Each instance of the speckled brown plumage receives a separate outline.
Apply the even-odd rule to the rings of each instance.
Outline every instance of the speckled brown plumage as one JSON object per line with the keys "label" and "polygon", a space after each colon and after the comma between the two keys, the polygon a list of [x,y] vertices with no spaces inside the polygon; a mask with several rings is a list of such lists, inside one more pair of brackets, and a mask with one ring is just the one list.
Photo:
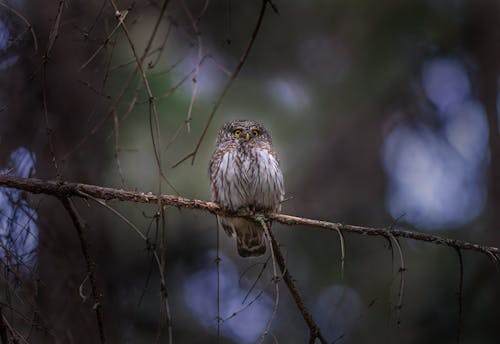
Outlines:
{"label": "speckled brown plumage", "polygon": [[[246,120],[237,120],[225,123],[219,131],[215,150],[211,159],[209,167],[211,186],[212,200],[216,202],[222,207],[230,211],[246,210],[258,212],[280,212],[284,194],[283,177],[276,154],[272,147],[270,135],[262,125],[254,121]],[[247,219],[234,217],[221,217],[220,222],[228,235],[236,235],[238,252],[242,257],[259,256],[265,253],[266,246],[261,226]]]}

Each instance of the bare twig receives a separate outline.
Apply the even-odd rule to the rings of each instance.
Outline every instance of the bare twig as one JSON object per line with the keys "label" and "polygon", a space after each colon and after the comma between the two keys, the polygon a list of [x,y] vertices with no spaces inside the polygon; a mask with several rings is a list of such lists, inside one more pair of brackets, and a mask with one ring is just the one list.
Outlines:
{"label": "bare twig", "polygon": [[133,229],[139,236],[142,240],[147,241],[147,237],[142,233],[142,231],[123,215],[119,212],[113,208],[106,204],[106,202],[105,202],[100,199],[94,197],[82,191],[79,191],[79,194],[84,197],[87,198],[91,199],[105,208],[109,210],[117,216]]}
{"label": "bare twig", "polygon": [[[198,28],[198,24],[200,17],[196,20],[190,10],[185,1],[182,1],[183,8],[190,21],[197,39],[198,49],[197,60],[194,75],[192,79],[193,84],[193,88],[189,105],[187,115],[185,120],[187,131],[190,132],[190,123],[192,119],[192,112],[194,104],[198,91],[198,81],[199,75],[203,54],[203,41],[200,32]],[[204,7],[208,7],[208,2],[206,2]],[[206,8],[202,9],[202,14],[203,13]]]}
{"label": "bare twig", "polygon": [[63,11],[65,0],[60,0],[58,5],[58,9],[54,25],[51,30],[50,32],[48,41],[46,49],[44,56],[44,59],[50,58],[49,57],[55,42],[59,34],[59,30]]}
{"label": "bare twig", "polygon": [[310,331],[310,336],[309,343],[314,344],[317,338],[323,344],[328,343],[321,333],[319,328],[315,322],[310,312],[306,306],[296,286],[293,278],[287,269],[285,260],[281,252],[279,245],[272,232],[273,231],[268,230],[267,233],[270,239],[272,249],[279,267],[283,275],[283,278],[294,300]]}
{"label": "bare twig", "polygon": [[86,62],[81,65],[79,69],[82,70],[88,66],[94,59],[99,53],[102,49],[106,47],[109,42],[110,42],[112,37],[118,29],[123,23],[128,13],[128,11],[123,11],[116,25],[106,38],[104,41],[96,50],[86,61]]}
{"label": "bare twig", "polygon": [[60,0],[58,5],[58,9],[54,25],[51,30],[49,36],[48,41],[45,52],[42,58],[41,78],[43,115],[44,115],[46,133],[48,139],[48,143],[55,171],[58,178],[60,177],[60,172],[56,155],[54,142],[53,133],[50,127],[48,115],[47,93],[46,86],[46,66],[49,60],[52,49],[59,34],[59,30],[65,1],[64,0]]}
{"label": "bare twig", "polygon": [[339,238],[341,253],[341,279],[343,282],[344,278],[344,274],[345,260],[345,240],[342,231],[339,229],[337,229],[337,231]]}
{"label": "bare twig", "polygon": [[400,282],[398,290],[398,300],[396,306],[396,317],[397,325],[400,326],[401,320],[401,312],[403,299],[404,289],[404,284],[405,280],[404,278],[404,274],[406,270],[405,265],[403,253],[401,246],[398,240],[391,234],[389,238],[394,241],[395,247],[397,248],[398,254],[400,258],[400,268],[397,270],[400,275]]}
{"label": "bare twig", "polygon": [[156,342],[161,344],[161,335],[163,327],[163,304],[165,308],[165,316],[167,325],[168,339],[169,344],[173,343],[173,334],[172,321],[169,303],[168,294],[166,283],[166,246],[166,230],[165,213],[164,208],[159,200],[160,215],[157,219],[157,228],[161,221],[161,235],[159,249],[160,253],[160,257],[159,264],[158,268],[162,271],[160,283],[160,295],[161,301],[160,314],[157,334],[157,338]]}
{"label": "bare twig", "polygon": [[116,164],[118,172],[122,185],[125,186],[125,180],[121,165],[119,153],[120,153],[119,138],[120,129],[117,111],[113,111],[114,127],[113,131],[114,133],[114,157]]}
{"label": "bare twig", "polygon": [[[24,343],[29,344],[27,340],[11,326],[8,320],[7,320],[3,314],[0,316],[2,317],[1,321],[3,324],[8,330],[12,336],[10,337],[11,341],[13,344],[17,344],[21,342]],[[9,343],[9,341],[8,341],[4,343]]]}
{"label": "bare twig", "polygon": [[268,0],[262,0],[262,3],[259,15],[255,26],[248,44],[231,76],[228,80],[222,92],[216,101],[208,117],[208,119],[205,125],[198,141],[193,151],[173,165],[172,167],[176,167],[183,162],[191,158],[191,163],[193,164],[197,153],[202,142],[212,121],[214,117],[216,112],[221,104],[223,99],[241,70],[247,59],[249,55],[251,49],[255,41],[261,26],[264,15],[268,4]]}
{"label": "bare twig", "polygon": [[245,296],[242,301],[242,304],[244,304],[256,286],[259,280],[261,279],[264,272],[271,257],[272,256],[269,256],[264,263],[259,263],[253,264],[244,270],[240,275],[239,281],[240,280],[241,282],[241,280],[246,273],[252,268],[258,265],[262,265],[257,276],[248,290]]}
{"label": "bare twig", "polygon": [[216,297],[217,307],[217,313],[216,317],[217,323],[217,339],[220,343],[221,333],[221,325],[222,317],[221,319],[220,300],[220,264],[221,260],[220,255],[220,233],[219,222],[216,218],[216,225],[217,229],[216,232],[216,259],[214,260],[216,267],[216,285],[217,293]]}
{"label": "bare twig", "polygon": [[136,75],[137,71],[138,70],[134,70],[129,76],[123,85],[118,96],[115,99],[111,105],[105,115],[100,118],[99,122],[95,124],[93,128],[86,133],[84,137],[70,150],[63,156],[62,160],[66,160],[84,145],[87,140],[98,132],[101,127],[105,124],[107,120],[113,113],[118,107],[122,99],[125,95]]}
{"label": "bare twig", "polygon": [[95,312],[99,333],[101,343],[106,343],[106,339],[104,331],[102,308],[100,301],[100,295],[97,289],[96,275],[95,270],[95,264],[90,255],[88,244],[85,234],[86,225],[71,200],[67,197],[60,197],[60,200],[70,216],[74,226],[77,232],[81,247],[82,253],[86,263],[87,275],[90,282],[92,295],[94,303],[93,308]]}
{"label": "bare twig", "polygon": [[456,247],[456,251],[458,256],[460,273],[459,278],[459,285],[457,293],[458,307],[458,315],[457,338],[457,344],[459,344],[461,339],[462,321],[463,304],[462,300],[463,294],[463,283],[464,269],[462,253],[460,249]]}
{"label": "bare twig", "polygon": [[[128,42],[136,63],[136,67],[138,70],[145,87],[148,98],[149,106],[149,114],[151,137],[158,169],[161,176],[165,178],[161,162],[161,150],[159,147],[161,146],[159,124],[159,120],[156,106],[150,84],[147,77],[143,66],[143,62],[144,57],[139,57],[137,50],[133,42],[129,31],[124,22],[121,22],[120,28],[121,28]],[[169,1],[165,0],[164,2],[164,6],[151,37],[146,50],[146,55],[157,29],[167,5]],[[114,9],[117,20],[121,20],[122,15],[117,5],[114,0],[108,0]]]}
{"label": "bare twig", "polygon": [[[277,312],[279,301],[279,281],[280,279],[278,273],[277,274],[276,261],[279,259],[277,255],[281,255],[281,252],[275,252],[274,245],[272,245],[272,239],[269,226],[266,223],[266,218],[261,216],[256,218],[264,230],[265,237],[269,243],[271,254],[273,269],[273,276],[272,280],[274,284],[275,290],[275,300],[273,310],[270,318],[267,323],[265,328],[260,337],[259,344],[264,342],[265,337],[269,332],[270,327],[275,316]],[[284,274],[284,269],[279,268]]]}
{"label": "bare twig", "polygon": [[9,343],[9,339],[10,337],[9,333],[9,329],[5,321],[4,322],[3,310],[1,306],[0,307],[0,338],[2,343]]}
{"label": "bare twig", "polygon": [[[166,286],[165,267],[160,258],[155,250],[152,250],[152,253],[154,260],[157,264],[160,276],[160,289],[162,301],[165,305],[166,312],[167,318],[167,323],[169,339],[169,343],[173,342],[172,341],[172,332],[171,317],[170,308],[168,300],[168,295]],[[135,225],[125,216],[115,209],[111,207],[102,200],[84,192],[85,191],[77,191],[82,197],[88,198],[94,201],[105,208],[109,210],[123,221],[136,232],[143,241],[149,246],[150,244],[149,238],[143,234],[141,230]],[[164,207],[160,206],[160,210]],[[156,201],[161,203],[161,200]]]}
{"label": "bare twig", "polygon": [[31,24],[26,18],[24,15],[23,15],[18,11],[9,5],[3,2],[0,2],[0,5],[13,13],[22,20],[30,31],[33,38],[34,49],[36,53],[37,50],[38,52],[38,43],[36,35],[34,30]]}

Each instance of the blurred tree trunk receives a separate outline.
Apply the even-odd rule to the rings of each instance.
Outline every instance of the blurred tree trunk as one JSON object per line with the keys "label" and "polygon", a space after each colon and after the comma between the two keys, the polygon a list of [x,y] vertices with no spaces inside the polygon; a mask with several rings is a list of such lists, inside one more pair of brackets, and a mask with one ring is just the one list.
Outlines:
{"label": "blurred tree trunk", "polygon": [[465,11],[468,15],[465,30],[465,45],[469,47],[474,54],[478,63],[478,82],[479,96],[485,108],[488,117],[489,127],[490,158],[489,181],[488,187],[489,199],[487,213],[489,230],[494,231],[494,236],[496,243],[500,242],[500,208],[500,144],[499,125],[497,109],[498,85],[500,70],[500,27],[498,23],[498,16],[500,12],[500,4],[496,1],[469,1],[469,8]]}

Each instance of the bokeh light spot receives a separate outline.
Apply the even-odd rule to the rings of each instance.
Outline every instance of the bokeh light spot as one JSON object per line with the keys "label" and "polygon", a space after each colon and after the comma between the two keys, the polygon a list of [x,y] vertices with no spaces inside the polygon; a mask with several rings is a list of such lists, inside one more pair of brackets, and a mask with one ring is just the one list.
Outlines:
{"label": "bokeh light spot", "polygon": [[278,103],[290,111],[301,114],[310,106],[310,97],[307,91],[301,83],[290,79],[282,78],[274,78],[268,82],[268,88],[271,95],[276,101]]}
{"label": "bokeh light spot", "polygon": [[[252,343],[258,339],[271,316],[273,301],[267,293],[262,293],[252,304],[248,305],[254,299],[259,290],[255,290],[249,297],[245,298],[252,283],[243,278],[239,281],[239,274],[236,266],[228,257],[221,255],[220,270],[220,302],[221,318],[225,320],[221,323],[222,335],[231,338],[239,343]],[[212,263],[216,253],[212,251],[208,255],[207,260],[210,264],[189,276],[184,283],[184,300],[190,310],[196,315],[197,319],[205,328],[216,333],[217,299],[217,278],[215,265]]]}
{"label": "bokeh light spot", "polygon": [[437,107],[444,114],[448,107],[453,104],[460,103],[470,92],[470,83],[465,69],[462,64],[455,60],[447,58],[436,58],[424,63],[422,70],[422,80],[426,95]]}
{"label": "bokeh light spot", "polygon": [[484,206],[486,199],[485,170],[487,165],[489,128],[484,108],[470,93],[470,83],[465,67],[458,60],[450,58],[434,58],[424,63],[422,69],[422,81],[427,97],[436,107],[434,114],[438,120],[436,126],[432,128],[423,120],[419,121],[412,127],[400,125],[387,135],[382,149],[384,166],[389,179],[386,206],[392,217],[411,223],[422,229],[439,228],[443,229],[452,228],[466,224],[478,216]]}
{"label": "bokeh light spot", "polygon": [[389,179],[389,184],[386,205],[392,217],[397,218],[403,216],[402,220],[413,224],[422,229],[443,228],[450,228],[464,224],[476,217],[483,208],[486,196],[483,174],[484,165],[472,163],[464,158],[453,149],[443,137],[423,127],[415,129],[400,125],[387,136],[383,149],[384,166]]}
{"label": "bokeh light spot", "polygon": [[0,50],[4,50],[8,47],[10,34],[9,30],[5,24],[4,21],[0,20]]}
{"label": "bokeh light spot", "polygon": [[[30,207],[27,201],[20,191],[13,189],[0,188],[0,257],[3,259],[9,259],[9,265],[31,268],[36,263],[36,250],[38,243],[38,227],[36,223],[38,215],[36,211]],[[16,150],[11,154],[10,159],[9,166],[5,169],[0,170],[0,174],[9,172],[10,174],[22,177],[28,177],[32,174],[36,160],[35,154],[22,147]]]}
{"label": "bokeh light spot", "polygon": [[348,342],[343,340],[348,336],[356,322],[360,318],[363,307],[363,303],[359,294],[353,289],[346,286],[338,285],[331,285],[320,293],[316,303],[315,312],[322,332],[329,342],[341,343]]}

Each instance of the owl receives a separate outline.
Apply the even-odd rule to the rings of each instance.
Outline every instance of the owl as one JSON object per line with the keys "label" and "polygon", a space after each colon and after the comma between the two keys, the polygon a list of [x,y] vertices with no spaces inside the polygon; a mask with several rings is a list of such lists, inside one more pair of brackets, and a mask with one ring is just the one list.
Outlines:
{"label": "owl", "polygon": [[[284,186],[283,177],[276,153],[273,149],[270,135],[262,125],[254,121],[248,120],[236,120],[225,123],[219,131],[216,143],[216,148],[210,161],[209,168],[212,200],[228,211],[244,211],[264,213],[269,212],[279,212],[284,198]],[[264,238],[264,231],[261,225],[249,219],[234,217],[219,217],[220,222],[226,233],[230,236],[236,236],[238,254],[243,257],[256,257],[264,254],[266,250],[266,244]]]}

